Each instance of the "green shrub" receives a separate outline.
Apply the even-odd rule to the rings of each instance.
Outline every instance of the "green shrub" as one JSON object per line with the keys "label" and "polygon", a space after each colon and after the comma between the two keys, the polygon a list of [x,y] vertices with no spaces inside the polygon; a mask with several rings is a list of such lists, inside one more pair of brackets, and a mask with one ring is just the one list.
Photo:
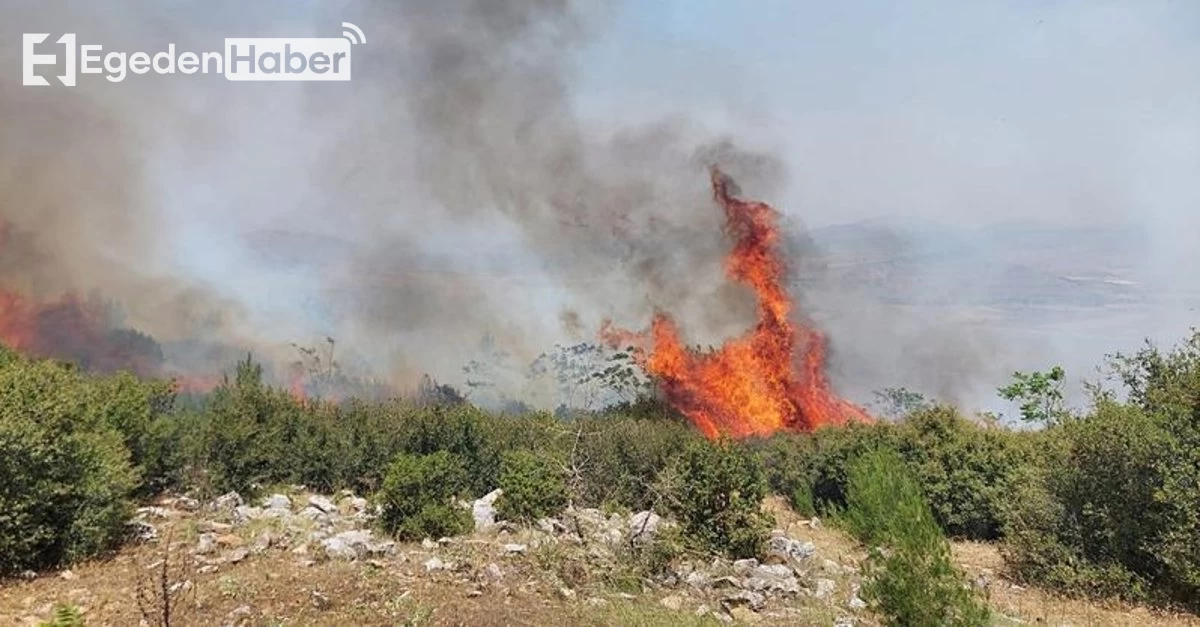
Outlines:
{"label": "green shrub", "polygon": [[1002,524],[1001,517],[1002,498],[1011,491],[1012,473],[1030,462],[1023,436],[1011,432],[987,428],[962,418],[952,407],[940,406],[915,411],[896,427],[896,445],[908,468],[918,481],[939,525],[949,536],[979,540],[993,540],[1000,537]]}
{"label": "green shrub", "polygon": [[463,459],[444,451],[425,455],[400,454],[389,468],[377,498],[381,506],[380,524],[386,532],[404,540],[457,535],[470,530],[472,521],[469,511],[453,503],[453,499],[465,493],[468,478]]}
{"label": "green shrub", "polygon": [[[1181,447],[1161,417],[1152,416],[1137,407],[1103,400],[1090,415],[1063,424],[1046,435],[1043,467],[1027,471],[1023,481],[1018,482],[1007,507],[1005,556],[1015,573],[1026,580],[1070,593],[1104,597],[1115,596],[1137,601],[1151,600],[1155,588],[1160,595],[1181,600],[1194,599],[1199,589],[1190,582],[1186,562],[1171,561],[1169,547],[1181,537],[1190,537],[1192,551],[1200,540],[1200,533],[1177,522],[1188,514],[1178,511],[1187,498],[1168,494],[1168,475],[1178,471],[1170,466]],[[1193,500],[1200,488],[1190,488]]]}
{"label": "green shrub", "polygon": [[567,504],[567,491],[563,473],[559,464],[531,451],[514,451],[503,455],[498,486],[503,491],[496,503],[496,510],[499,517],[504,520],[529,522],[559,513]]}
{"label": "green shrub", "polygon": [[988,612],[975,595],[965,584],[963,576],[953,565],[949,545],[922,495],[919,485],[906,469],[902,459],[894,451],[878,450],[863,455],[852,462],[848,470],[847,506],[842,519],[848,530],[869,548],[862,591],[864,597],[884,619],[888,625],[982,625],[987,623]]}
{"label": "green shrub", "polygon": [[760,509],[766,487],[759,464],[746,452],[728,443],[716,443],[700,440],[689,444],[660,478],[658,490],[667,496],[667,505],[680,523],[684,539],[700,549],[722,553],[734,558],[746,558],[761,555],[769,529],[769,519]]}
{"label": "green shrub", "polygon": [[[688,443],[702,439],[695,429],[668,416],[653,414],[626,414],[624,408],[616,408],[598,417],[583,419],[576,425],[583,431],[576,457],[581,475],[581,484],[578,488],[581,504],[594,507],[619,505],[632,511],[639,511],[651,508],[656,504],[656,494],[651,490],[653,479],[663,471]],[[561,442],[565,454],[573,442]],[[636,406],[643,411],[649,411],[645,407]]]}
{"label": "green shrub", "polygon": [[8,358],[0,366],[0,573],[56,566],[93,555],[110,548],[120,540],[131,511],[130,495],[139,483],[121,434],[90,403],[89,381],[73,369],[47,361],[30,361]]}

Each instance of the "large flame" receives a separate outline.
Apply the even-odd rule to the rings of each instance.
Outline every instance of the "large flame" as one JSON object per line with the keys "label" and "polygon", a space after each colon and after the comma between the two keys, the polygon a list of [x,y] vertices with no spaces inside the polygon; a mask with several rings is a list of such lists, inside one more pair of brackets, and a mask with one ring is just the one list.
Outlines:
{"label": "large flame", "polygon": [[793,302],[783,285],[787,267],[779,248],[779,232],[775,210],[765,203],[738,199],[731,180],[715,168],[711,171],[714,195],[726,216],[726,230],[735,243],[725,262],[729,278],[749,285],[757,296],[758,324],[743,336],[728,341],[717,351],[701,352],[687,348],[673,319],[665,313],[656,314],[648,331],[637,333],[616,329],[606,321],[599,334],[611,346],[632,346],[642,368],[659,381],[667,400],[697,426],[708,438],[763,436],[783,430],[811,430],[820,426],[872,420],[863,409],[841,398],[832,391],[825,373],[826,339],[817,329],[792,322]]}

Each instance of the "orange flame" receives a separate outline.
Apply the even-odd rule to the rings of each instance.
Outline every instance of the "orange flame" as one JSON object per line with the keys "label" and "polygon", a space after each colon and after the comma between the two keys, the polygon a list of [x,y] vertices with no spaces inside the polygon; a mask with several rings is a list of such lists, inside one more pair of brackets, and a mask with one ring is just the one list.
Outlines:
{"label": "orange flame", "polygon": [[667,400],[694,423],[708,438],[763,436],[785,430],[809,430],[826,425],[842,425],[849,421],[871,421],[870,416],[861,408],[835,395],[825,374],[826,339],[818,330],[791,322],[793,301],[782,285],[787,268],[778,246],[777,212],[766,203],[736,199],[731,180],[715,168],[711,171],[714,196],[725,212],[727,230],[735,244],[726,259],[726,274],[732,279],[749,285],[757,296],[758,322],[752,330],[712,352],[699,352],[685,347],[676,324],[666,313],[655,314],[648,332],[636,333],[613,328],[608,321],[601,326],[600,338],[613,347],[632,345],[639,364],[659,381]]}

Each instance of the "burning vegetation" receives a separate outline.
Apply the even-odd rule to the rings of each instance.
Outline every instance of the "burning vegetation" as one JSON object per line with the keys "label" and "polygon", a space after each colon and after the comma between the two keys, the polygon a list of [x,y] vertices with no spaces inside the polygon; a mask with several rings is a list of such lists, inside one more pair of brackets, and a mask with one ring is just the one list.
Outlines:
{"label": "burning vegetation", "polygon": [[634,333],[603,324],[600,334],[603,341],[613,346],[632,345],[639,364],[652,376],[657,378],[668,401],[691,420],[708,438],[763,436],[786,430],[809,431],[824,425],[841,425],[849,421],[870,421],[866,411],[834,394],[825,373],[826,339],[816,328],[793,321],[794,301],[783,285],[787,267],[780,250],[776,211],[766,203],[738,199],[735,182],[714,167],[711,173],[714,197],[725,213],[725,227],[734,244],[726,259],[726,272],[730,279],[750,286],[757,298],[757,322],[752,330],[712,351],[699,351],[686,346],[676,323],[667,313],[656,313],[647,332]]}

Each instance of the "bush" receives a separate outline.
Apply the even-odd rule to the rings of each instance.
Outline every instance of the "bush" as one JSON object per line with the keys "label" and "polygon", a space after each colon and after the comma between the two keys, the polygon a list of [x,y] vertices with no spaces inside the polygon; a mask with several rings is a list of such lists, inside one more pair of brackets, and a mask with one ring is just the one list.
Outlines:
{"label": "bush", "polygon": [[29,361],[8,357],[0,366],[0,573],[57,566],[102,552],[120,540],[131,511],[130,494],[139,483],[121,434],[90,404],[89,381],[70,368],[47,361]]}
{"label": "bush", "polygon": [[684,539],[703,550],[723,553],[735,559],[761,555],[769,528],[768,517],[760,510],[765,488],[760,466],[749,454],[728,443],[712,443],[701,440],[689,444],[664,474],[659,483],[659,489],[667,498],[668,506],[680,522]]}
{"label": "bush", "polygon": [[916,480],[907,471],[901,458],[894,451],[876,450],[855,459],[848,469],[847,508],[842,519],[848,530],[870,548],[865,570],[866,577],[862,590],[864,597],[884,618],[888,625],[984,625],[989,613],[965,584],[962,574],[952,564],[949,544],[936,522]]}
{"label": "bush", "polygon": [[1133,600],[1147,600],[1154,585],[1169,590],[1187,586],[1187,571],[1174,571],[1164,550],[1175,532],[1188,530],[1175,526],[1172,514],[1178,501],[1165,499],[1166,469],[1161,464],[1177,446],[1161,419],[1148,414],[1136,407],[1104,401],[1088,416],[1067,423],[1047,435],[1044,466],[1027,471],[1007,506],[1005,556],[1013,570],[1023,579],[1070,593],[1104,597],[1115,596]]}
{"label": "bush", "polygon": [[1000,538],[1002,498],[1012,490],[1012,473],[1031,462],[1023,436],[1011,432],[985,428],[961,417],[953,408],[942,406],[915,411],[896,428],[897,446],[908,469],[917,479],[939,525],[949,536],[977,540],[994,540]]}
{"label": "bush", "polygon": [[689,443],[703,439],[695,429],[667,415],[623,413],[634,409],[649,412],[644,406],[632,408],[617,408],[597,417],[580,420],[578,426],[585,432],[579,443],[578,462],[582,476],[578,496],[582,504],[589,506],[618,506],[634,511],[649,509],[656,505],[656,496],[651,489],[653,481]]}
{"label": "bush", "polygon": [[498,487],[503,491],[496,503],[497,515],[504,520],[529,522],[559,513],[567,505],[567,493],[565,480],[558,464],[529,451],[514,451],[503,455]]}
{"label": "bush", "polygon": [[427,455],[400,454],[389,468],[378,497],[381,508],[380,524],[386,532],[404,540],[458,535],[471,529],[472,521],[469,511],[453,503],[454,498],[465,493],[468,478],[463,459],[444,451]]}

